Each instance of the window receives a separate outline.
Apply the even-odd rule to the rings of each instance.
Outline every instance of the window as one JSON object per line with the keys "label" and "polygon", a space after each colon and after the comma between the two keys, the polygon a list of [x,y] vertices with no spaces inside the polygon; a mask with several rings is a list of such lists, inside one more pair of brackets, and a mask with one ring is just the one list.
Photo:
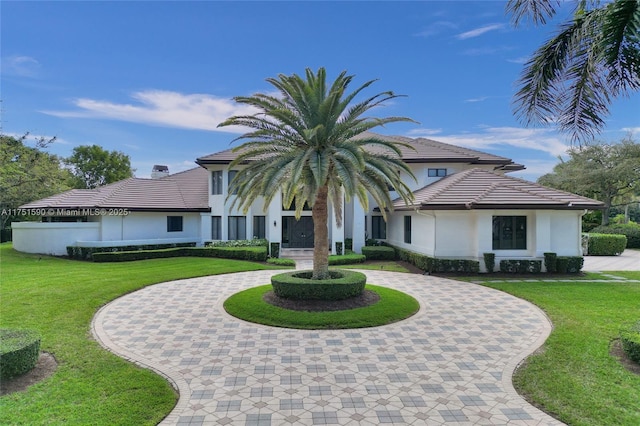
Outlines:
{"label": "window", "polygon": [[493,250],[506,250],[511,249],[522,250],[527,248],[526,236],[527,230],[526,216],[493,216]]}
{"label": "window", "polygon": [[222,240],[222,235],[221,216],[212,216],[211,229],[212,234],[211,235],[212,240]]}
{"label": "window", "polygon": [[246,240],[246,216],[229,216],[228,221],[229,228],[228,231],[228,240]]}
{"label": "window", "polygon": [[223,176],[222,171],[213,171],[212,174],[212,195],[219,195],[223,194],[222,189],[223,187],[222,182],[222,178]]}
{"label": "window", "polygon": [[[228,173],[228,183],[229,187],[231,187],[231,183],[237,174],[239,172],[236,170],[230,170]],[[230,193],[234,194],[237,194],[237,189]]]}
{"label": "window", "polygon": [[253,219],[253,238],[257,238],[262,239],[266,238],[266,220],[265,216],[254,216]]}
{"label": "window", "polygon": [[167,216],[167,232],[182,232],[183,230],[183,216]]}
{"label": "window", "polygon": [[386,239],[386,223],[382,216],[372,216],[372,239]]}
{"label": "window", "polygon": [[412,243],[411,242],[411,216],[404,216],[404,242],[408,244]]}
{"label": "window", "polygon": [[447,174],[447,169],[445,168],[429,168],[428,171],[428,177],[445,177]]}

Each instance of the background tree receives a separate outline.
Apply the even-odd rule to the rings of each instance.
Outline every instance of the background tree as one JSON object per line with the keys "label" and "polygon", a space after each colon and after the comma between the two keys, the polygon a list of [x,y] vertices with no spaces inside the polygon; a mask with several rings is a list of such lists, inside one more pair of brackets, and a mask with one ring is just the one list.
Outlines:
{"label": "background tree", "polygon": [[129,156],[119,151],[108,151],[97,145],[86,145],[73,148],[73,154],[64,161],[68,165],[73,176],[72,181],[74,188],[85,189],[90,189],[107,184],[119,181],[133,176],[134,171],[131,167]]}
{"label": "background tree", "polygon": [[25,141],[28,134],[18,138],[6,135],[0,135],[0,207],[4,212],[1,217],[0,229],[4,229],[10,222],[21,218],[12,214],[12,210],[26,203],[50,196],[68,189],[69,172],[62,167],[62,162],[60,158],[45,151],[48,146],[55,141],[55,138],[48,139],[42,138],[37,139],[34,147],[26,146]]}
{"label": "background tree", "polygon": [[229,166],[244,165],[231,183],[229,194],[238,193],[231,206],[238,204],[246,212],[257,197],[265,197],[265,206],[269,205],[275,196],[281,194],[286,208],[294,204],[297,219],[300,215],[306,202],[311,207],[314,226],[314,252],[313,279],[328,278],[328,200],[333,204],[336,220],[340,224],[342,215],[343,197],[348,201],[355,197],[366,207],[369,193],[377,203],[384,216],[392,206],[388,188],[390,184],[407,202],[413,195],[400,177],[400,171],[413,176],[407,165],[401,160],[399,146],[404,144],[386,141],[373,137],[358,137],[368,130],[387,123],[412,120],[402,117],[373,118],[362,116],[384,102],[399,97],[391,92],[382,92],[352,105],[353,99],[376,80],[369,81],[350,93],[346,92],[354,77],[342,72],[331,85],[327,86],[325,69],[321,68],[315,73],[310,69],[306,69],[306,80],[295,74],[289,76],[283,75],[265,80],[279,91],[280,97],[263,94],[234,98],[236,102],[253,106],[261,111],[254,115],[230,117],[219,126],[238,125],[255,129],[235,139],[247,141],[234,150],[240,154]]}
{"label": "background tree", "polygon": [[[542,45],[527,62],[519,80],[520,88],[515,96],[516,112],[527,124],[555,122],[561,131],[568,132],[574,141],[590,139],[605,126],[604,118],[609,114],[609,106],[614,98],[627,95],[640,89],[640,0],[615,0],[608,2],[593,0],[575,1],[576,6],[572,18],[561,24],[556,35]],[[561,3],[557,0],[508,0],[506,12],[511,13],[515,26],[524,20],[530,20],[535,24],[543,24],[555,15]]]}
{"label": "background tree", "polygon": [[540,184],[586,196],[604,202],[605,206],[602,216],[602,225],[608,225],[611,207],[617,198],[640,195],[640,145],[630,139],[626,139],[619,143],[611,144],[594,144],[571,148],[568,152],[569,160],[563,161],[554,167],[553,172],[542,176],[537,180]]}

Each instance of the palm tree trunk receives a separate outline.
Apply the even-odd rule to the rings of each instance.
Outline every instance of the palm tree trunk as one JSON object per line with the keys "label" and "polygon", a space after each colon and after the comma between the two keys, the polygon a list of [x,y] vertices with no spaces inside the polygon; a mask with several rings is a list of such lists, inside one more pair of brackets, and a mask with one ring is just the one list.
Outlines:
{"label": "palm tree trunk", "polygon": [[322,186],[318,191],[312,210],[312,215],[314,227],[314,243],[313,266],[313,272],[312,279],[325,279],[329,277],[328,266],[329,245],[328,242],[328,197],[327,199],[328,190],[327,186]]}

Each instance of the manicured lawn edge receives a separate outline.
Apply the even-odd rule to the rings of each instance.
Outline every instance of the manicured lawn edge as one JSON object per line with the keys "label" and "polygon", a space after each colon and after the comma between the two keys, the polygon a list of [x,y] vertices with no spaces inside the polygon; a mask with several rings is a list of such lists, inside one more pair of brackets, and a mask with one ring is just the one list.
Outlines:
{"label": "manicured lawn edge", "polygon": [[388,324],[408,318],[418,312],[420,305],[414,298],[404,293],[387,288],[368,284],[365,289],[377,292],[381,299],[375,304],[370,306],[342,311],[324,312],[315,312],[293,311],[274,306],[264,301],[261,297],[273,288],[270,284],[256,287],[234,294],[224,302],[224,308],[231,315],[246,321],[277,327],[301,329],[340,329],[374,327]]}

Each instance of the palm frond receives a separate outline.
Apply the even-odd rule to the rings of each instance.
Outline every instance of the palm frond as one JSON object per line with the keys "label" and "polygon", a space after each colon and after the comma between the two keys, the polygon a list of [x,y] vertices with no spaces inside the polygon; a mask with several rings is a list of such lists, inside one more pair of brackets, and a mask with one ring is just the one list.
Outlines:
{"label": "palm frond", "polygon": [[513,24],[517,26],[524,20],[529,20],[536,24],[544,24],[557,13],[556,11],[560,4],[560,0],[508,0],[506,7],[507,14],[511,15]]}

